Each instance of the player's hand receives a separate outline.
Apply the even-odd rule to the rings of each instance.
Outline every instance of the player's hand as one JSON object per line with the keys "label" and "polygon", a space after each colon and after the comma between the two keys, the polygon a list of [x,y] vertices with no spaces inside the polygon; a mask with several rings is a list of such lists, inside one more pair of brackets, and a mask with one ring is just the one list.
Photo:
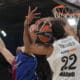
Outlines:
{"label": "player's hand", "polygon": [[74,37],[75,39],[79,41],[79,39],[74,30],[69,24],[65,24],[67,25],[64,27],[66,34]]}
{"label": "player's hand", "polygon": [[43,26],[46,25],[44,24],[48,22],[51,27],[51,22],[49,22],[55,19],[52,17],[44,17],[46,18],[42,18],[36,21],[35,23],[37,26],[41,24],[40,23],[44,22],[42,23],[44,23]]}
{"label": "player's hand", "polygon": [[32,11],[30,6],[29,5],[28,15],[27,15],[24,23],[24,27],[25,27],[30,24],[31,24],[32,20],[38,18],[40,18],[40,13],[38,13],[36,12],[38,8],[36,6]]}
{"label": "player's hand", "polygon": [[16,52],[16,53],[23,52],[24,54],[25,47],[23,46],[19,47],[17,47]]}
{"label": "player's hand", "polygon": [[73,28],[67,23],[65,27],[64,27],[66,34],[71,35],[71,34],[75,34],[75,32]]}

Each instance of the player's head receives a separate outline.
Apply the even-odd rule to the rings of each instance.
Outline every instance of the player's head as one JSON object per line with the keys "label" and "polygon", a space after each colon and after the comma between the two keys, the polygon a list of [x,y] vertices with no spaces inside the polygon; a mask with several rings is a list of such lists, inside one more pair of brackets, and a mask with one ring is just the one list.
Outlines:
{"label": "player's head", "polygon": [[65,32],[64,27],[66,24],[64,21],[60,20],[55,20],[51,22],[52,24],[53,36],[55,39],[59,39],[65,37]]}

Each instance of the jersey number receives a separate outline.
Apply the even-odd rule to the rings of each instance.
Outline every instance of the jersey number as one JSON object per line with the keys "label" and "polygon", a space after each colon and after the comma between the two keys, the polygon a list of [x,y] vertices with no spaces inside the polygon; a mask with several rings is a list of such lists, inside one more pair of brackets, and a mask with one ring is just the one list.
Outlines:
{"label": "jersey number", "polygon": [[[64,64],[61,69],[62,70],[63,70],[70,69],[68,70],[76,69],[76,66],[73,65],[75,64],[77,60],[77,56],[74,54],[73,54],[68,57],[66,56],[62,57],[61,61],[64,63]],[[69,66],[68,63],[71,59],[72,61],[72,62]]]}

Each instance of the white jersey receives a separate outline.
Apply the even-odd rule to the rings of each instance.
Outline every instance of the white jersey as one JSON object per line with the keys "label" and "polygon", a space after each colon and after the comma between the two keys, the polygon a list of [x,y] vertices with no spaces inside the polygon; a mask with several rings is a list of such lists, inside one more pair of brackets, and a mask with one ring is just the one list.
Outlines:
{"label": "white jersey", "polygon": [[80,80],[80,45],[77,40],[75,40],[72,36],[68,36],[68,37],[54,42],[53,47],[54,45],[54,49],[53,52],[47,59],[53,72],[53,76],[52,80]]}

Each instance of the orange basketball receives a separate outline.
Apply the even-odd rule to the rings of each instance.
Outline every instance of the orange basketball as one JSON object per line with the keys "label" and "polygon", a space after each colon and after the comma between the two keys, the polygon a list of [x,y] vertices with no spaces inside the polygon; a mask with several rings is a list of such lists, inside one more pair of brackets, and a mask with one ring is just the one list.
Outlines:
{"label": "orange basketball", "polygon": [[[45,43],[49,42],[49,41],[51,38],[51,36],[39,35],[38,36],[41,42]],[[46,26],[42,26],[40,29],[40,32],[44,33],[48,32],[52,32],[52,30],[50,26],[48,25],[44,25]]]}

